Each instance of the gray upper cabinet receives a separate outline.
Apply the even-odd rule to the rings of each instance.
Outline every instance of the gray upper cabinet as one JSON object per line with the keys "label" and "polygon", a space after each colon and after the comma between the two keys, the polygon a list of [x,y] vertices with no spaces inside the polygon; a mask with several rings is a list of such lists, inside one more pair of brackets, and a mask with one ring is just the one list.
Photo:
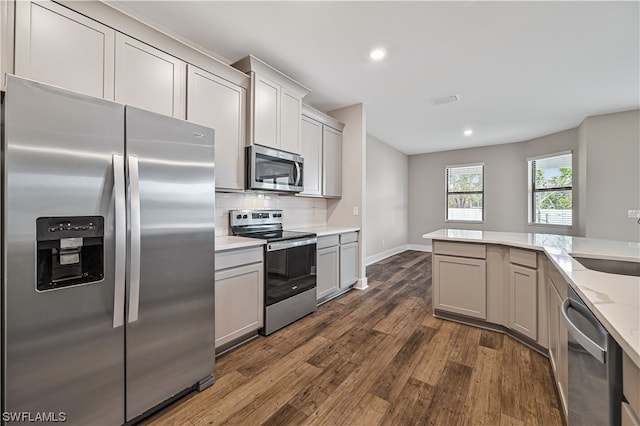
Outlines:
{"label": "gray upper cabinet", "polygon": [[114,47],[115,31],[99,23],[51,2],[38,2],[16,1],[15,58],[15,74],[24,77],[94,96],[114,100]]}
{"label": "gray upper cabinet", "polygon": [[304,104],[302,110],[302,126],[301,153],[304,159],[304,191],[299,195],[331,197],[341,197],[342,193],[342,132],[344,125],[331,117]]}
{"label": "gray upper cabinet", "polygon": [[323,195],[327,197],[342,197],[342,133],[324,125],[323,134]]}
{"label": "gray upper cabinet", "polygon": [[302,137],[301,154],[304,159],[304,169],[303,188],[302,195],[322,196],[322,124],[303,115],[302,122]]}
{"label": "gray upper cabinet", "polygon": [[229,190],[242,190],[244,186],[244,157],[246,114],[246,89],[189,64],[187,71],[187,120],[210,127],[215,128],[216,184],[216,189]]}
{"label": "gray upper cabinet", "polygon": [[257,58],[251,55],[231,65],[237,69],[250,75],[251,79],[251,87],[248,106],[248,126],[249,143],[262,145],[298,154],[301,153],[301,124],[302,99],[310,90]]}
{"label": "gray upper cabinet", "polygon": [[162,114],[185,119],[184,109],[186,92],[186,63],[159,50],[118,32],[116,38],[115,101]]}

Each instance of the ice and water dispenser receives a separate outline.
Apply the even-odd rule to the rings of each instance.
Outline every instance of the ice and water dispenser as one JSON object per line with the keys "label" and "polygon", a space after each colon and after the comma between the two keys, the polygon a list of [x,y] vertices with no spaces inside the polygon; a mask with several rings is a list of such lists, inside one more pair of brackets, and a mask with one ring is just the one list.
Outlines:
{"label": "ice and water dispenser", "polygon": [[36,220],[37,258],[37,290],[42,291],[99,281],[104,278],[104,218],[100,216],[77,216],[73,217],[41,217]]}

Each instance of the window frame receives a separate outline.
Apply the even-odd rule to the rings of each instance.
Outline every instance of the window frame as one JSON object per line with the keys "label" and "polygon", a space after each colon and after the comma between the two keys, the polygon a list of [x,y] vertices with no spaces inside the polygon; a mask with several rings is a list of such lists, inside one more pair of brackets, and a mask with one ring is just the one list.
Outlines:
{"label": "window frame", "polygon": [[[574,170],[573,163],[574,161],[572,149],[564,151],[527,158],[528,192],[528,226],[535,226],[549,227],[569,229],[573,227],[575,215],[574,202]],[[571,224],[556,224],[535,222],[535,210],[536,206],[535,201],[535,194],[541,192],[552,192],[555,191],[571,191],[572,206],[571,209]],[[571,155],[572,183],[570,187],[563,187],[545,188],[538,190],[535,189],[535,180],[533,163],[535,161],[562,156],[564,155]]]}
{"label": "window frame", "polygon": [[[445,223],[461,223],[480,224],[484,223],[485,219],[485,164],[484,162],[478,162],[474,163],[445,165],[444,175],[445,197],[445,209],[444,213],[445,219]],[[457,194],[480,194],[482,198],[481,220],[450,219],[449,218],[449,206],[448,208],[449,195],[455,195]],[[482,191],[461,191],[449,192],[449,183],[448,178],[450,169],[469,167],[476,167],[480,165],[482,172]]]}

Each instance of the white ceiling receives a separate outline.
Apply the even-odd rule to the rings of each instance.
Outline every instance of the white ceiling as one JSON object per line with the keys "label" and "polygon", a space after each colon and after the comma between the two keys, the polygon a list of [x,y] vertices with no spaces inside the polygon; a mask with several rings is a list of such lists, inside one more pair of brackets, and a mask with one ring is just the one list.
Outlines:
{"label": "white ceiling", "polygon": [[[640,108],[640,1],[505,2],[365,1],[354,2],[190,1],[113,1],[117,7],[185,37],[233,62],[251,53],[311,89],[304,101],[324,111],[363,102],[366,108],[367,133],[407,154],[413,154],[520,141],[575,127],[587,116]],[[383,46],[389,53],[382,62],[372,62],[367,55],[373,46]],[[439,106],[433,105],[430,99],[452,94],[459,94],[459,102]],[[472,137],[462,135],[465,128],[474,129]]]}

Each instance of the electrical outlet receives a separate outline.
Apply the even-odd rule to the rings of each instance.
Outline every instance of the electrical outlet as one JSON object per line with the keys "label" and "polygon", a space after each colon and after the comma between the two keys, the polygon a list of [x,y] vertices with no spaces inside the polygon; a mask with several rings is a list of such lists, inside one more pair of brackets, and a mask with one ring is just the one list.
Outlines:
{"label": "electrical outlet", "polygon": [[359,211],[358,207],[353,207],[353,215],[355,216],[359,215]]}
{"label": "electrical outlet", "polygon": [[633,219],[640,219],[640,210],[628,210],[628,218]]}

